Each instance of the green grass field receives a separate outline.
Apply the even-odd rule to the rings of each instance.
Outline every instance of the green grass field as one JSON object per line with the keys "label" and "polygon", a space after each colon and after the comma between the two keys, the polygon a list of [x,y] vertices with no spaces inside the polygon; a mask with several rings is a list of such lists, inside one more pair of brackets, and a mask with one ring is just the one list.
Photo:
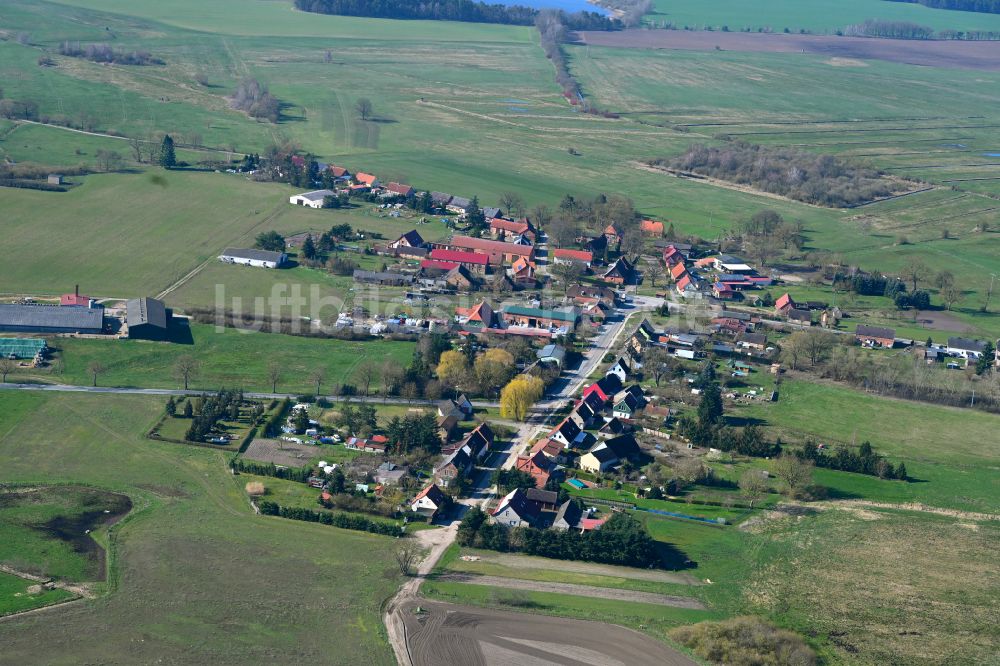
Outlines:
{"label": "green grass field", "polygon": [[817,481],[847,496],[892,502],[922,502],[935,506],[993,513],[1000,509],[1000,495],[994,481],[996,462],[1000,456],[995,433],[1000,417],[975,410],[943,407],[870,395],[844,387],[793,380],[782,382],[778,402],[748,405],[733,412],[736,416],[760,419],[772,435],[796,442],[809,438],[828,444],[870,441],[875,449],[893,461],[905,461],[908,474],[918,482],[904,483],[884,481],[861,475],[817,470]]}
{"label": "green grass field", "polygon": [[62,589],[43,590],[38,593],[33,590],[39,585],[32,581],[9,574],[0,572],[0,616],[21,612],[54,604],[70,599],[74,597],[72,593]]}
{"label": "green grass field", "polygon": [[875,0],[812,0],[806,3],[789,0],[717,0],[711,3],[701,3],[694,0],[655,0],[653,12],[646,17],[646,23],[658,26],[666,22],[682,27],[720,29],[726,25],[731,30],[768,28],[778,33],[787,28],[794,32],[804,29],[813,32],[830,34],[850,24],[859,23],[867,19],[913,22],[938,29],[973,30],[1000,30],[1000,19],[994,15],[928,8],[921,5]]}
{"label": "green grass field", "polygon": [[38,375],[44,380],[89,385],[93,380],[87,369],[92,360],[99,360],[107,370],[98,377],[98,384],[106,386],[132,386],[184,388],[175,377],[174,368],[178,356],[191,355],[199,361],[200,370],[190,384],[191,388],[217,389],[223,387],[239,387],[249,391],[270,392],[272,388],[268,376],[268,364],[273,361],[281,364],[282,372],[277,387],[280,392],[313,393],[316,387],[309,374],[318,367],[326,371],[324,383],[327,388],[344,383],[356,382],[356,368],[367,359],[380,367],[388,358],[404,366],[409,363],[415,343],[384,340],[353,342],[331,339],[310,338],[268,333],[248,333],[226,328],[220,334],[213,325],[193,324],[191,328],[194,342],[190,345],[136,340],[54,339],[49,343],[63,360],[64,369],[61,375]]}
{"label": "green grass field", "polygon": [[295,658],[313,661],[344,660],[361,664],[394,663],[381,623],[380,604],[394,592],[399,580],[391,555],[392,539],[299,522],[252,515],[241,486],[227,471],[225,454],[204,449],[150,441],[143,436],[162,409],[158,398],[5,393],[0,396],[0,447],[4,481],[22,483],[85,483],[128,494],[136,504],[133,513],[109,534],[111,571],[108,596],[66,608],[54,623],[52,616],[30,615],[0,623],[5,659],[16,663],[141,662],[164,660],[187,663],[238,663]]}

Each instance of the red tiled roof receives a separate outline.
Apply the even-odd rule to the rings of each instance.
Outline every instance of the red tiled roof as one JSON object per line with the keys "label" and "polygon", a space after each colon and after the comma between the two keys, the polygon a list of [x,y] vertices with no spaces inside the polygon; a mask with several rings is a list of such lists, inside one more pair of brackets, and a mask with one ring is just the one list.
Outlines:
{"label": "red tiled roof", "polygon": [[431,259],[444,261],[470,264],[486,266],[489,262],[489,256],[473,252],[457,250],[435,249],[430,253]]}
{"label": "red tiled roof", "polygon": [[678,263],[670,268],[670,274],[674,279],[678,279],[686,273],[686,268],[683,263]]}
{"label": "red tiled roof", "polygon": [[520,234],[527,232],[530,228],[527,222],[521,221],[514,221],[501,218],[493,218],[490,222],[491,229]]}
{"label": "red tiled roof", "polygon": [[641,225],[641,231],[651,234],[662,235],[664,231],[664,227],[662,222],[650,220],[642,220]]}
{"label": "red tiled roof", "polygon": [[683,277],[681,277],[677,284],[678,291],[686,289],[692,283],[692,279],[691,281],[690,275],[685,274]]}
{"label": "red tiled roof", "polygon": [[414,189],[411,186],[394,182],[390,182],[383,187],[387,190],[402,196],[408,196],[413,193]]}
{"label": "red tiled roof", "polygon": [[421,269],[425,269],[425,268],[449,271],[459,266],[461,264],[451,262],[429,259],[423,259],[420,264]]}
{"label": "red tiled roof", "polygon": [[345,168],[333,165],[329,165],[328,169],[331,174],[336,177],[343,177],[349,173],[347,169]]}
{"label": "red tiled roof", "polygon": [[63,294],[60,298],[60,306],[88,306],[91,299],[87,296],[72,293],[70,294]]}
{"label": "red tiled roof", "polygon": [[794,308],[795,304],[791,297],[788,293],[786,293],[779,297],[775,303],[775,307],[780,310],[789,307]]}
{"label": "red tiled roof", "polygon": [[376,176],[362,172],[355,174],[355,179],[359,182],[366,185],[371,185],[377,180]]}
{"label": "red tiled roof", "polygon": [[588,251],[568,249],[559,248],[553,251],[554,257],[580,261],[589,263],[593,261],[593,253]]}
{"label": "red tiled roof", "polygon": [[464,236],[455,236],[451,241],[450,245],[456,248],[467,250],[477,250],[482,252],[491,253],[509,254],[520,256],[533,256],[534,247],[529,246],[525,246],[487,239]]}
{"label": "red tiled roof", "polygon": [[557,456],[563,451],[563,447],[560,443],[547,438],[543,438],[534,445],[531,450],[531,454],[534,455],[538,453],[542,453],[549,456]]}
{"label": "red tiled roof", "polygon": [[695,262],[695,266],[701,268],[714,265],[715,257],[707,257],[705,258],[699,259]]}

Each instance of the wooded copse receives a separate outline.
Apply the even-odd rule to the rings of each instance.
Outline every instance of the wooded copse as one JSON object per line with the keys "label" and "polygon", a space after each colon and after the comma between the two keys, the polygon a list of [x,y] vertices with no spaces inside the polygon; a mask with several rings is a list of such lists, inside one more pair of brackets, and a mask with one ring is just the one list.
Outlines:
{"label": "wooded copse", "polygon": [[812,204],[837,208],[849,208],[895,194],[898,189],[884,173],[874,168],[856,165],[829,155],[819,155],[790,148],[767,147],[738,141],[715,147],[699,144],[693,145],[682,155],[672,158],[660,158],[649,161],[651,165],[702,175],[733,183],[750,186],[756,189]]}
{"label": "wooded copse", "polygon": [[413,20],[443,20],[532,26],[540,13],[554,11],[561,15],[561,22],[572,30],[614,30],[622,27],[619,21],[596,12],[585,12],[567,13],[556,10],[537,10],[533,8],[519,5],[489,4],[472,0],[445,0],[441,2],[428,3],[421,0],[295,0],[295,7],[300,10],[316,13],[353,16]]}
{"label": "wooded copse", "polygon": [[266,85],[251,77],[241,80],[232,99],[232,107],[245,112],[254,118],[265,119],[271,122],[277,122],[280,116],[280,103],[269,91]]}

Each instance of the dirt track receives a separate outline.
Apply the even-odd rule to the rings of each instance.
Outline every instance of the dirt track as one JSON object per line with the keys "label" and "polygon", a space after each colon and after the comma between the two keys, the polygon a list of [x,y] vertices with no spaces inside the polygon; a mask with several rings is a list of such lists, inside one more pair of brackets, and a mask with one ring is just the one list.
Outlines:
{"label": "dirt track", "polygon": [[564,594],[659,605],[704,610],[704,604],[693,598],[629,590],[568,583],[544,582],[492,576],[452,572],[439,576],[438,580],[493,586],[501,588],[526,590]]}
{"label": "dirt track", "polygon": [[[585,621],[471,607],[421,600],[407,603],[401,610],[404,617],[414,666],[450,666],[457,663],[466,666],[497,666],[515,664],[522,666],[541,666],[549,664],[603,666],[694,666],[695,662],[651,638],[623,627]],[[426,612],[418,615],[413,612],[417,605]]]}
{"label": "dirt track", "polygon": [[669,49],[704,51],[714,51],[717,47],[726,51],[788,53],[805,53],[842,59],[875,60],[952,69],[969,69],[1000,72],[1000,41],[964,41],[900,40],[834,36],[666,30],[625,30],[614,32],[581,31],[577,33],[580,44],[626,48]]}
{"label": "dirt track", "polygon": [[541,569],[586,574],[687,585],[702,585],[701,581],[691,574],[670,572],[657,569],[641,569],[579,561],[559,560],[508,553],[480,551],[478,555],[482,562],[516,569],[520,568]]}

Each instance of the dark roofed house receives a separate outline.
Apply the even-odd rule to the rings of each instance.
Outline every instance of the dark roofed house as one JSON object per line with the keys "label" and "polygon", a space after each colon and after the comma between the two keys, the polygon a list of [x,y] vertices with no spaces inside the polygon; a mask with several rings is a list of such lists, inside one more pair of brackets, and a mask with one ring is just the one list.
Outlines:
{"label": "dark roofed house", "polygon": [[40,305],[0,304],[0,331],[11,332],[38,333],[74,333],[97,334],[103,332],[103,308],[67,307]]}
{"label": "dark roofed house", "polygon": [[416,248],[424,248],[425,242],[417,231],[414,229],[403,234],[396,240],[389,244],[389,247],[396,249],[403,247]]}
{"label": "dark roofed house", "polygon": [[985,350],[985,342],[973,339],[958,337],[949,337],[947,345],[947,351],[949,355],[965,357],[968,360],[978,360]]}
{"label": "dark roofed house", "polygon": [[438,192],[431,192],[431,199],[434,205],[441,208],[446,207],[453,199],[452,195],[446,193]]}
{"label": "dark roofed house", "polygon": [[738,343],[741,347],[756,349],[762,351],[766,349],[767,341],[767,335],[763,333],[745,333],[740,336]]}
{"label": "dark roofed house", "polygon": [[536,488],[530,488],[525,491],[525,495],[528,500],[537,503],[542,510],[547,510],[552,511],[556,510],[558,502],[558,492]]}
{"label": "dark roofed house", "polygon": [[629,262],[623,257],[619,257],[619,259],[603,273],[602,278],[605,282],[621,285],[632,284],[636,283],[637,277],[635,270]]}
{"label": "dark roofed house", "polygon": [[812,326],[812,314],[810,310],[796,309],[794,308],[787,311],[786,315],[789,320],[804,325]]}
{"label": "dark roofed house", "polygon": [[162,340],[167,338],[170,323],[172,319],[172,310],[166,307],[162,301],[148,297],[127,300],[126,308],[127,314],[126,320],[128,327],[128,337],[134,339]]}
{"label": "dark roofed house", "polygon": [[893,347],[895,338],[895,330],[891,328],[871,326],[860,324],[856,327],[855,339],[861,344],[865,346],[876,347],[885,347],[889,348]]}
{"label": "dark roofed house", "polygon": [[578,529],[582,515],[582,511],[574,500],[566,500],[559,508],[552,525],[553,529],[563,530]]}

